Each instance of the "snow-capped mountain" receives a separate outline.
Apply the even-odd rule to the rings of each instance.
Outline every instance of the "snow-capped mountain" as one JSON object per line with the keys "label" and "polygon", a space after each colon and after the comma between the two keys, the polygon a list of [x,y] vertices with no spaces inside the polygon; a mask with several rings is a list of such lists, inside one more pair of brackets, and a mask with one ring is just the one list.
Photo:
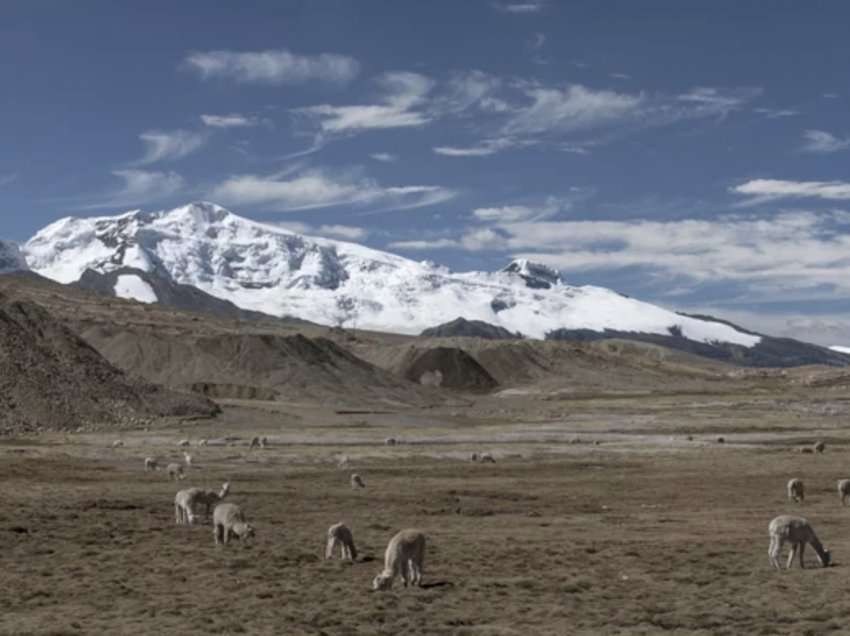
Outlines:
{"label": "snow-capped mountain", "polygon": [[[565,285],[555,270],[519,259],[501,271],[456,273],[428,262],[419,262],[351,243],[304,236],[272,225],[247,220],[211,203],[194,203],[171,210],[152,213],[136,211],[110,217],[61,219],[39,231],[23,248],[31,270],[65,284],[78,280],[88,268],[104,274],[125,267],[158,274],[180,284],[187,284],[246,309],[279,316],[294,316],[323,324],[414,334],[460,317],[479,320],[538,339],[557,329],[611,330],[681,336],[699,342],[726,342],[752,348],[761,338],[722,323],[689,317],[597,287]],[[120,277],[114,293],[146,302],[156,301],[155,291],[137,276]]]}
{"label": "snow-capped mountain", "polygon": [[27,263],[17,244],[13,242],[0,240],[0,273],[6,273],[16,271],[24,271],[28,269]]}

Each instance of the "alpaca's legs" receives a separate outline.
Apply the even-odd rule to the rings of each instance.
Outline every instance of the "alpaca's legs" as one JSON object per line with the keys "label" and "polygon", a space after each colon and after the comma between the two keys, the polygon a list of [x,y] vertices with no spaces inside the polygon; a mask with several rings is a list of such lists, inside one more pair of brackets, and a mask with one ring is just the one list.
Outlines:
{"label": "alpaca's legs", "polygon": [[769,558],[769,562],[778,570],[782,569],[781,568],[778,558],[781,551],[781,541],[775,536],[771,536],[769,550],[768,549]]}
{"label": "alpaca's legs", "polygon": [[789,552],[788,558],[786,566],[786,569],[790,569],[791,567],[798,548],[798,546],[796,543],[792,543],[791,548]]}
{"label": "alpaca's legs", "polygon": [[805,568],[804,561],[804,551],[806,546],[805,542],[799,544],[799,560],[801,569]]}

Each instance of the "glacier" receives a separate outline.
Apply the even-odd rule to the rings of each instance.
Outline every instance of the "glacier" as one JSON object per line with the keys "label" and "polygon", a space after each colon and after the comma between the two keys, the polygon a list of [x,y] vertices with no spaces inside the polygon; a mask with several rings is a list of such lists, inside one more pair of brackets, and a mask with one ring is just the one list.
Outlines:
{"label": "glacier", "polygon": [[[484,321],[533,338],[541,338],[554,329],[610,330],[663,334],[680,333],[683,337],[700,342],[725,342],[752,348],[761,338],[738,330],[730,325],[686,316],[597,286],[569,286],[553,269],[525,260],[515,260],[501,271],[456,273],[430,262],[421,262],[349,242],[302,235],[276,226],[243,218],[213,203],[197,202],[157,213],[135,210],[118,215],[85,218],[65,217],[42,229],[22,247],[30,268],[37,273],[65,284],[78,280],[87,268],[103,273],[127,267],[155,273],[181,284],[188,284],[247,309],[277,316],[293,316],[325,325],[412,334],[459,317]],[[151,302],[150,295],[133,283],[123,292]]]}

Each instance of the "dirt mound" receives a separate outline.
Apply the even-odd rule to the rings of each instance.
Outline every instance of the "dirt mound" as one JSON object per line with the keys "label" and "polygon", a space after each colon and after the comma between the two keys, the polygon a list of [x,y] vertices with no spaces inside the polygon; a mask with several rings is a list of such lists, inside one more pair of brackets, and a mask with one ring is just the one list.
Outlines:
{"label": "dirt mound", "polygon": [[153,416],[190,416],[213,415],[219,410],[214,404],[199,396],[176,393],[129,377],[113,366],[88,344],[37,304],[0,293],[0,433],[12,434],[42,430],[70,430],[82,426],[107,426],[138,425],[141,418]]}
{"label": "dirt mound", "polygon": [[513,333],[506,329],[483,321],[473,320],[467,320],[462,317],[449,322],[423,330],[420,335],[424,337],[474,337],[487,339],[508,340],[522,339],[522,335]]}
{"label": "dirt mound", "polygon": [[453,389],[486,391],[494,388],[499,384],[476,359],[462,349],[453,347],[437,347],[423,350],[411,349],[400,365],[398,372],[409,380],[428,386],[436,386]]}
{"label": "dirt mound", "polygon": [[327,338],[244,331],[200,333],[173,328],[165,329],[155,326],[98,323],[81,329],[83,337],[119,368],[136,373],[152,382],[195,390],[212,397],[242,399],[280,399],[298,401],[313,399],[338,403],[384,402],[417,403],[435,399],[432,394],[364,361]]}

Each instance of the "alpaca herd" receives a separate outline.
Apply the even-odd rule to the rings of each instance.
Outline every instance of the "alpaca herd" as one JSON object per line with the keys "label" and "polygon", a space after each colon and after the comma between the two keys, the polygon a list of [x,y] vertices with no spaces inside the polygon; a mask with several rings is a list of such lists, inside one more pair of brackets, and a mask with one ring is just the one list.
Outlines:
{"label": "alpaca herd", "polygon": [[[202,509],[208,523],[211,519],[215,544],[228,545],[232,536],[243,541],[256,537],[256,529],[248,521],[241,507],[233,503],[223,502],[230,492],[230,481],[225,481],[219,491],[193,487],[180,490],[174,496],[175,524],[179,526],[195,525]],[[401,577],[405,587],[409,585],[421,586],[426,538],[421,531],[406,528],[392,537],[386,549],[383,569],[375,576],[371,588],[376,591],[390,589],[395,579]],[[355,561],[358,554],[351,529],[340,521],[329,527],[326,534],[325,559],[332,559],[337,548],[341,559]],[[185,479],[186,473],[182,464],[173,461],[165,466],[165,472],[172,481]],[[144,462],[144,472],[154,472],[160,470],[160,464],[155,457],[145,457]],[[352,489],[365,489],[365,482],[359,474],[353,472],[348,479]],[[268,447],[267,437],[253,437],[249,443],[249,450]],[[192,467],[192,456],[184,450],[183,455],[186,468]],[[190,445],[189,440],[182,440],[176,445],[182,449]],[[344,455],[339,462],[340,467],[348,465],[348,458]],[[207,446],[208,440],[201,440],[198,446]],[[486,461],[489,454],[485,453],[479,461]]]}

